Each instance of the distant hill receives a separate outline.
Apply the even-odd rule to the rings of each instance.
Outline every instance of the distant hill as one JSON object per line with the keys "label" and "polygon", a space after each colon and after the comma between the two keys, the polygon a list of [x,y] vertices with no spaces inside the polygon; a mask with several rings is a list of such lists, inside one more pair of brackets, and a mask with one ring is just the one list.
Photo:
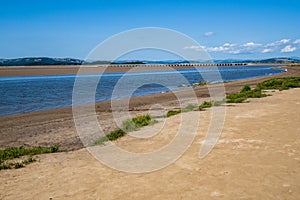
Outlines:
{"label": "distant hill", "polygon": [[233,59],[219,60],[208,61],[202,60],[189,61],[183,60],[169,60],[159,61],[137,60],[128,60],[111,62],[109,61],[86,61],[78,59],[70,58],[59,58],[37,57],[29,57],[27,58],[5,59],[0,59],[0,66],[31,66],[54,65],[70,65],[93,64],[148,64],[173,64],[196,63],[257,63],[261,64],[266,63],[275,63],[279,64],[290,63],[300,63],[300,58],[294,57],[296,58],[274,58],[259,60],[237,60]]}
{"label": "distant hill", "polygon": [[0,66],[31,66],[50,65],[79,65],[83,63],[83,61],[78,59],[68,58],[57,58],[39,57],[28,57],[30,58],[25,58],[7,59],[0,59]]}
{"label": "distant hill", "polygon": [[261,60],[255,61],[253,62],[258,63],[277,63],[281,64],[286,63],[300,63],[300,59],[296,58],[287,58],[281,57],[283,58],[273,58]]}

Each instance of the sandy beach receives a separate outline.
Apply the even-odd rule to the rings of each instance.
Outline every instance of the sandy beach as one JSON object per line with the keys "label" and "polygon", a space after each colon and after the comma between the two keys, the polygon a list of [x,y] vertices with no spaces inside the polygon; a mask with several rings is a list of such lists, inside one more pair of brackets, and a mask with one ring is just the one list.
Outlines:
{"label": "sandy beach", "polygon": [[0,200],[192,200],[300,200],[300,20],[300,0],[256,1],[154,1],[64,1],[45,0],[41,1],[1,1],[0,70]]}
{"label": "sandy beach", "polygon": [[[65,65],[59,66],[54,65],[52,66],[0,66],[0,76],[18,76],[39,75],[43,75],[48,74],[46,75],[65,74],[77,74],[80,68],[85,69],[81,71],[86,74],[93,73],[100,73],[104,71],[109,73],[120,72],[126,72],[130,70],[141,71],[161,70],[167,67],[169,65],[138,65],[138,67],[131,67],[127,65],[117,66],[119,65],[73,65],[63,66]],[[176,66],[172,65],[172,69],[178,69],[193,68],[190,66],[184,66],[186,65]],[[197,66],[197,68],[203,68],[206,66]]]}
{"label": "sandy beach", "polygon": [[[300,167],[300,149],[299,124],[300,116],[299,103],[300,89],[291,89],[287,91],[278,91],[270,92],[271,96],[260,99],[251,99],[249,103],[227,105],[225,122],[221,137],[212,152],[205,159],[200,159],[198,154],[210,121],[211,113],[210,109],[200,113],[198,131],[195,139],[192,144],[179,160],[165,168],[151,173],[135,174],[126,173],[111,169],[95,159],[82,145],[76,132],[71,108],[66,108],[11,116],[1,117],[0,132],[0,147],[19,146],[36,146],[59,145],[62,150],[71,150],[73,151],[37,156],[38,161],[21,169],[0,171],[1,180],[0,185],[1,190],[0,199],[120,199],[216,199],[298,199],[300,192]],[[181,118],[177,115],[167,119],[163,128],[158,134],[146,140],[126,136],[118,140],[117,144],[120,148],[139,153],[153,151],[169,143],[173,138]],[[135,97],[130,100],[130,113],[134,115],[147,112],[150,107],[155,104],[161,104],[167,110],[180,107],[173,92],[139,97]],[[300,76],[300,67],[286,67],[288,72],[277,75],[225,83],[226,93],[239,91],[243,85],[248,84],[254,86],[258,83],[273,77],[279,77]],[[101,102],[96,104],[96,109],[99,121],[106,134],[116,128],[110,109],[110,102]],[[209,99],[209,92],[205,86],[194,89],[200,102]],[[182,114],[192,119],[198,116],[199,111]],[[185,96],[191,89],[174,92]],[[121,102],[119,115],[120,119],[126,114],[122,110]],[[146,131],[154,127],[145,127],[140,131]],[[189,103],[189,96],[186,96],[185,104]],[[218,83],[212,87],[221,87]],[[153,126],[161,126],[161,122]]]}
{"label": "sandy beach", "polygon": [[[192,144],[181,158],[166,168],[151,173],[137,174],[130,174],[117,171],[107,167],[95,159],[84,149],[69,152],[44,155],[37,156],[39,161],[21,169],[0,171],[1,180],[0,184],[1,190],[0,199],[57,199],[191,199],[299,199],[300,191],[300,149],[299,124],[300,116],[299,103],[300,89],[292,89],[285,91],[271,92],[272,96],[260,99],[251,99],[249,103],[227,106],[225,124],[218,143],[210,154],[203,159],[199,159],[198,152],[210,120],[210,110],[201,113],[199,118],[200,122],[198,134]],[[180,119],[180,114],[169,119],[164,128],[160,133],[148,140],[137,139],[127,136],[122,138],[117,142],[119,147],[129,150],[144,152],[159,147],[164,142],[170,142]],[[183,114],[192,119],[198,111]]]}

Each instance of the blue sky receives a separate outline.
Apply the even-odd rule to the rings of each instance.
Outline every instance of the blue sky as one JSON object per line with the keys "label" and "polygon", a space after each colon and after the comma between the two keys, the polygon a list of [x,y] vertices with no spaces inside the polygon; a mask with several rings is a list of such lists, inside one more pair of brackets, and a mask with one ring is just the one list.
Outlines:
{"label": "blue sky", "polygon": [[11,58],[33,56],[66,57],[85,58],[92,49],[102,41],[115,34],[130,29],[144,27],[160,27],[172,29],[184,33],[199,42],[200,46],[184,47],[188,50],[196,51],[203,47],[215,59],[223,59],[230,58],[243,59],[264,58],[281,56],[290,57],[300,56],[300,0],[241,0],[237,1],[219,0],[164,0],[131,0],[126,1],[116,0],[36,0],[19,1],[15,0],[1,0],[0,23],[0,58]]}

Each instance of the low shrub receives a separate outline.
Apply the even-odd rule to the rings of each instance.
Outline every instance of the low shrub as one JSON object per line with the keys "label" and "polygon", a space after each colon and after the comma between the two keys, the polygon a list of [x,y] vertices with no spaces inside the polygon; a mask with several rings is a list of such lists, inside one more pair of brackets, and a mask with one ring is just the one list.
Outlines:
{"label": "low shrub", "polygon": [[32,155],[30,156],[41,154],[58,152],[59,148],[56,146],[53,146],[49,147],[35,147],[31,148],[17,147],[12,147],[1,150],[0,151],[0,163],[6,160],[8,160],[21,157],[27,155]]}
{"label": "low shrub", "polygon": [[251,91],[251,87],[249,85],[245,85],[245,87],[244,85],[240,92],[242,93],[245,92]]}
{"label": "low shrub", "polygon": [[227,98],[227,103],[243,103],[246,99],[251,98],[260,98],[268,96],[262,92],[261,90],[257,88],[252,90],[251,89],[249,86],[245,85],[240,92],[236,93],[228,94],[226,98]]}
{"label": "low shrub", "polygon": [[199,110],[201,111],[205,109],[205,108],[209,108],[213,106],[213,102],[211,101],[207,102],[205,101],[199,106]]}
{"label": "low shrub", "polygon": [[300,77],[287,77],[285,78],[274,78],[270,79],[258,84],[257,88],[261,90],[275,89],[282,90],[286,90],[290,88],[296,88],[300,87]]}
{"label": "low shrub", "polygon": [[126,132],[125,131],[121,129],[116,129],[118,130],[113,131],[109,134],[96,140],[94,143],[94,145],[99,145],[104,144],[104,142],[117,140],[117,139],[126,135]]}
{"label": "low shrub", "polygon": [[114,131],[111,132],[105,136],[98,139],[94,142],[94,145],[101,145],[108,141],[112,141],[116,140],[121,137],[125,136],[127,133],[128,132],[134,131],[140,128],[157,122],[156,120],[152,120],[154,119],[148,114],[146,115],[139,115],[131,119],[129,119],[123,122],[122,125],[122,129],[118,129]]}
{"label": "low shrub", "polygon": [[[59,149],[56,145],[51,147],[34,147],[30,148],[18,147],[12,147],[0,150],[0,170],[11,169],[16,169],[24,167],[29,164],[36,161],[32,156],[40,154],[50,153],[54,153],[59,151]],[[24,157],[25,156],[31,156],[21,161],[15,162],[9,161],[18,158]]]}
{"label": "low shrub", "polygon": [[167,112],[166,116],[169,117],[176,115],[182,112],[181,110],[171,110]]}
{"label": "low shrub", "polygon": [[146,115],[139,115],[131,119],[129,119],[123,122],[122,124],[122,128],[125,132],[129,132],[137,130],[142,127],[145,126],[147,126],[156,122],[156,121],[152,119],[152,117],[148,114]]}
{"label": "low shrub", "polygon": [[171,110],[167,112],[166,117],[171,117],[171,116],[186,112],[189,112],[195,110],[197,107],[197,105],[190,104],[184,108],[176,110]]}
{"label": "low shrub", "polygon": [[204,82],[198,82],[198,86],[203,86],[208,84],[208,82],[206,81]]}

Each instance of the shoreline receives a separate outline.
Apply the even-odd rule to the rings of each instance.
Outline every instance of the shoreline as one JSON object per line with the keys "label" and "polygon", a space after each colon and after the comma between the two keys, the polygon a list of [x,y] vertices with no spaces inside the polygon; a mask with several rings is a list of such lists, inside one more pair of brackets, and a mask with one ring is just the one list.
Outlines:
{"label": "shoreline", "polygon": [[[103,67],[99,65],[79,65],[81,66],[76,65],[58,66],[52,65],[50,66],[4,66],[0,67],[0,77],[5,76],[23,76],[46,75],[70,75],[77,74],[80,67],[84,68],[84,72],[81,74],[95,74],[103,72]],[[156,66],[142,66],[134,67],[126,66],[120,67],[122,66],[110,66],[104,69],[108,73],[127,72],[131,70],[138,72],[139,71],[157,71],[161,70],[168,69],[170,66],[166,65],[158,65]],[[226,66],[171,66],[171,68],[174,69],[181,69],[198,68],[221,67],[237,67],[246,66],[250,67],[255,66],[271,66],[278,67],[283,66],[278,64],[271,64],[267,65],[261,64],[253,65],[255,64],[247,64],[249,65]]]}
{"label": "shoreline", "polygon": [[[72,107],[51,110],[27,113],[0,117],[1,122],[0,127],[0,148],[12,146],[23,146],[27,147],[34,146],[39,146],[58,145],[65,150],[72,150],[79,149],[83,147],[77,135],[73,120]],[[188,105],[190,99],[188,95],[191,90],[194,90],[199,102],[200,103],[206,100],[209,100],[209,92],[206,86],[202,86],[195,89],[191,88],[165,93],[143,96],[135,97],[131,98],[129,108],[130,114],[134,115],[147,112],[152,105],[156,104],[160,104],[167,110],[171,110],[175,108],[179,108],[179,105],[174,94],[185,96],[184,102]],[[283,67],[288,69],[288,72],[279,74],[251,79],[235,81],[224,83],[226,93],[238,92],[246,83],[252,87],[258,83],[274,77],[283,77],[300,76],[300,67]],[[104,133],[108,133],[116,128],[110,108],[110,101],[96,103],[95,106],[97,114],[103,128]],[[120,117],[124,117],[124,110],[122,110],[125,105],[123,101],[119,101]],[[217,87],[221,84],[213,84],[212,87]]]}

